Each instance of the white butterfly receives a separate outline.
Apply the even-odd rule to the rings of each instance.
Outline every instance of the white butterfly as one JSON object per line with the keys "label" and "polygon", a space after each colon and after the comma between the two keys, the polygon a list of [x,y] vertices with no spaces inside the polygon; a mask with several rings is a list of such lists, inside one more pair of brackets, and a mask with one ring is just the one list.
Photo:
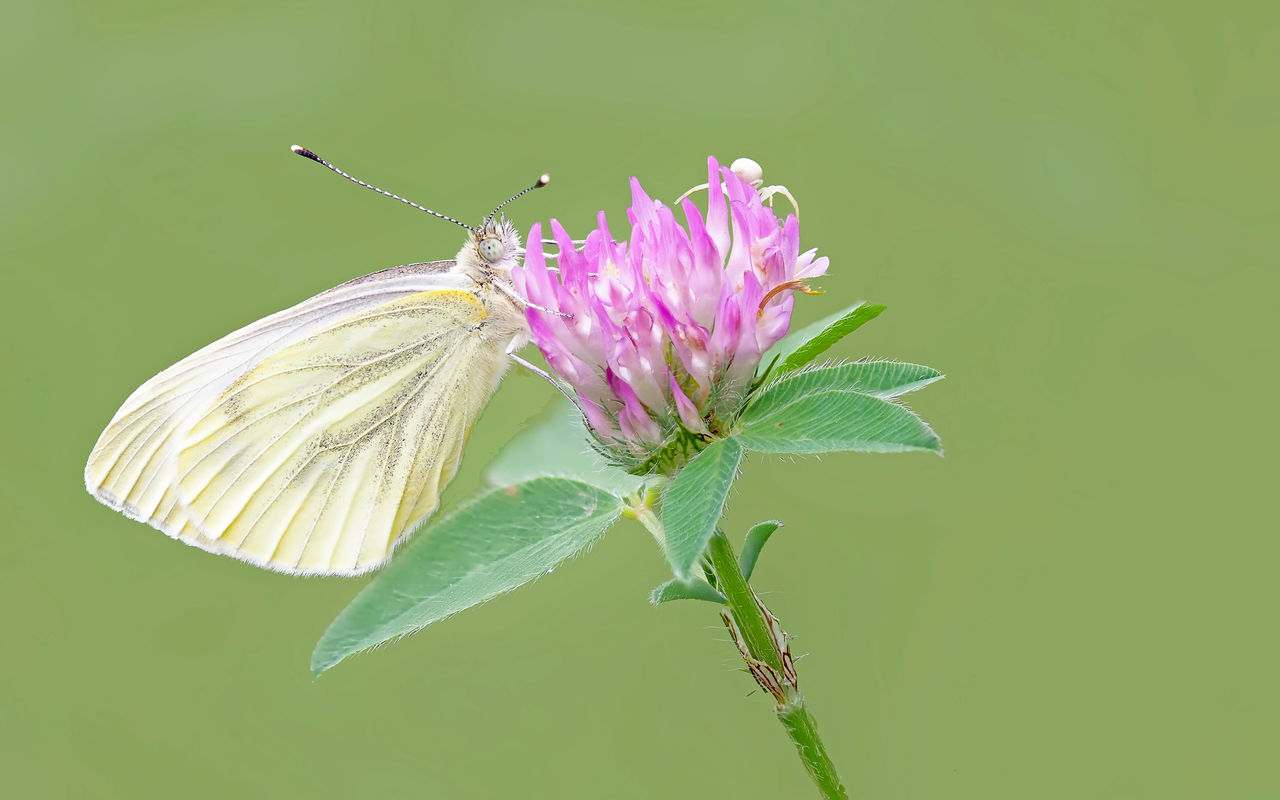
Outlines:
{"label": "white butterfly", "polygon": [[[504,219],[495,219],[501,204],[480,227],[472,228],[455,260],[400,266],[357,278],[234,332],[191,355],[146,382],[127,399],[95,444],[85,471],[87,489],[103,503],[191,545],[287,573],[355,575],[380,566],[403,537],[438,507],[440,493],[456,472],[469,431],[506,369],[514,351],[527,342],[526,303],[511,289],[510,272],[521,252],[519,233]],[[311,152],[295,146],[294,151],[356,181]],[[436,214],[358,180],[364,186]]]}

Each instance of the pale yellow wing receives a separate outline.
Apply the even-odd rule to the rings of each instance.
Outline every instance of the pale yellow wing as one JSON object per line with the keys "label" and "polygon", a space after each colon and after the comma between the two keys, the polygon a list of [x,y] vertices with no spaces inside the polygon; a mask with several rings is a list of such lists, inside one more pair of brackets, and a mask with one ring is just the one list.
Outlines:
{"label": "pale yellow wing", "polygon": [[233,384],[192,426],[177,459],[178,498],[202,539],[238,557],[291,572],[358,573],[383,563],[398,538],[437,507],[439,491],[454,474],[468,430],[505,366],[505,354],[481,333],[484,309],[472,294],[454,290],[436,290],[383,305],[277,353]]}
{"label": "pale yellow wing", "polygon": [[105,503],[189,543],[287,572],[354,574],[381,564],[401,535],[437,507],[439,491],[455,471],[467,431],[506,367],[501,343],[484,334],[484,306],[468,291],[470,280],[451,271],[451,261],[389,269],[343,285],[229,335],[151,379],[128,399],[101,437],[85,469],[88,489]]}

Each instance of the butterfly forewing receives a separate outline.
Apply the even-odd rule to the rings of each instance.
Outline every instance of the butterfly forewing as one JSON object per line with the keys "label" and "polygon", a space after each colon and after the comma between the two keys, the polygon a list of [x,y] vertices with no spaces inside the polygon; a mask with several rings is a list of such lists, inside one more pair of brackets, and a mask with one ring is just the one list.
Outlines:
{"label": "butterfly forewing", "polygon": [[287,572],[353,574],[378,566],[405,532],[436,508],[441,487],[453,476],[469,428],[506,367],[502,345],[496,344],[474,281],[454,270],[452,261],[389,269],[352,281],[229,335],[175,365],[139,388],[125,403],[96,445],[86,470],[86,484],[102,501],[191,544]]}

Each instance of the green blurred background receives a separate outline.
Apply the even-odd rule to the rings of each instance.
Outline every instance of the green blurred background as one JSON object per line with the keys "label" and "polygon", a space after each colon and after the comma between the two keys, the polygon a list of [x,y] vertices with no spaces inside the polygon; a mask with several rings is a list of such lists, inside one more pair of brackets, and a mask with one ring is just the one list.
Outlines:
{"label": "green blurred background", "polygon": [[[703,177],[705,155],[754,157],[801,199],[804,241],[832,258],[826,294],[798,304],[801,322],[864,298],[890,310],[841,346],[840,356],[884,355],[936,366],[950,375],[911,402],[943,434],[948,456],[750,458],[726,520],[734,532],[769,516],[788,523],[766,552],[755,583],[797,638],[802,683],[852,794],[869,798],[1257,798],[1280,796],[1274,524],[1274,398],[1280,23],[1273,4],[1108,2],[917,4],[482,3],[459,7],[262,2],[130,2],[16,3],[6,7],[2,51],[5,438],[1,490],[10,521],[0,544],[0,780],[8,797],[811,797],[811,786],[706,604],[647,605],[665,565],[644,530],[628,522],[552,577],[313,679],[306,666],[313,642],[364,581],[287,578],[180,545],[95,503],[81,488],[84,457],[116,408],[148,376],[231,329],[368,270],[456,253],[460,231],[351,186],[287,152],[297,141],[387,189],[472,221],[545,169],[556,181],[510,209],[520,227],[554,216],[584,233],[601,207],[621,221],[631,174],[668,201]],[[553,398],[537,378],[512,373],[479,423],[451,499],[474,492],[484,463]]]}

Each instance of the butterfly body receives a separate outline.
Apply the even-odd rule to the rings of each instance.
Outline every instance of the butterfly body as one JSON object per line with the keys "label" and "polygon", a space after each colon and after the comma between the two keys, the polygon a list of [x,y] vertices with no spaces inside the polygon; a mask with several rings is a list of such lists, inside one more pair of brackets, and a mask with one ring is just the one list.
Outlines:
{"label": "butterfly body", "polygon": [[509,222],[492,220],[471,232],[456,260],[401,266],[357,278],[229,334],[148,380],[127,399],[95,445],[85,471],[87,489],[105,504],[189,544],[280,571],[297,574],[359,574],[382,564],[400,540],[439,506],[439,494],[456,472],[469,430],[509,365],[508,353],[527,341],[524,307],[510,286],[510,269],[518,264],[519,236]]}

